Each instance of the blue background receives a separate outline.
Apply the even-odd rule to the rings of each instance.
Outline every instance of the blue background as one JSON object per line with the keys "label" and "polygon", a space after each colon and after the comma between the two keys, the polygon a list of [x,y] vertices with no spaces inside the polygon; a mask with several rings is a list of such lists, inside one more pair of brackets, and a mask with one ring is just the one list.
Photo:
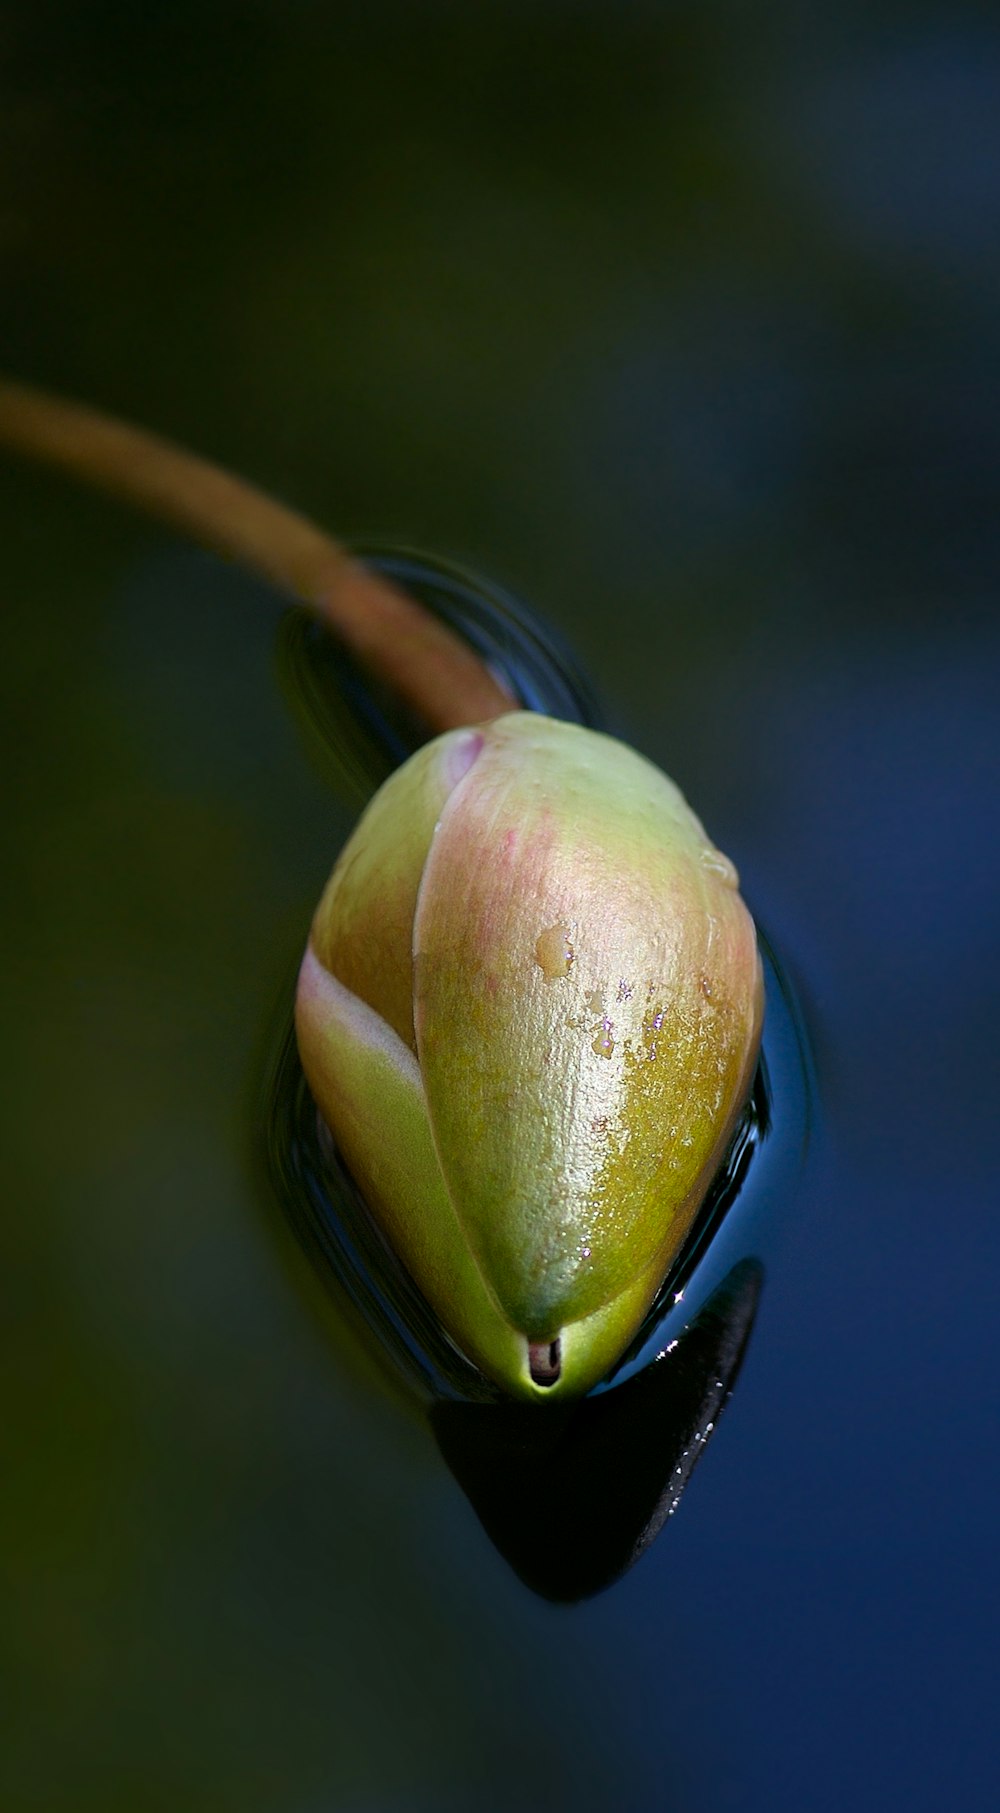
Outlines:
{"label": "blue background", "polygon": [[392,536],[465,561],[521,592],[571,640],[622,732],[672,772],[740,871],[749,897],[803,990],[816,1046],[820,1116],[808,1173],[769,1264],[763,1306],[739,1388],[712,1449],[656,1547],[615,1591],[575,1611],[536,1602],[494,1554],[425,1431],[357,1376],[277,1243],[248,1154],[267,1028],[348,817],[311,774],[274,684],[275,601],[258,586],[61,480],[3,463],[0,502],[7,882],[0,908],[8,968],[5,1089],[3,1629],[6,1807],[374,1813],[569,1807],[751,1813],[995,1807],[1000,1788],[995,1731],[997,1568],[997,751],[1000,546],[1000,29],[971,2],[836,8],[601,4],[131,5],[11,4],[0,15],[0,343],[11,371],[119,410],[234,466],[345,534]]}

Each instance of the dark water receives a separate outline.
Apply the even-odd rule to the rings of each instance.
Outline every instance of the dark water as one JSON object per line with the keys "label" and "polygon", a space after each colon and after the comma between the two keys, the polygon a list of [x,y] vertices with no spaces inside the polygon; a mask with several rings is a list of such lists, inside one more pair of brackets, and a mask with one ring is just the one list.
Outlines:
{"label": "dark water", "polygon": [[996,810],[1000,444],[1000,33],[973,5],[748,11],[601,5],[75,8],[15,3],[3,12],[0,321],[5,365],[147,421],[236,466],[356,539],[389,537],[464,560],[530,599],[572,645],[616,728],[673,773],[724,850],[805,999],[816,1055],[821,1124],[792,1215],[776,1234],[738,1392],[675,1517],[620,1585],[576,1610],[546,1606],[497,1556],[427,1432],[340,1351],[304,1264],[279,1256],[252,1162],[258,1081],[276,1010],[349,815],[309,765],[277,683],[274,600],[250,582],[58,481],[4,465],[2,478],[7,1007],[4,1113],[3,1803],[13,1808],[389,1810],[586,1806],[703,1812],[996,1806],[997,1214],[995,1147],[998,881]]}

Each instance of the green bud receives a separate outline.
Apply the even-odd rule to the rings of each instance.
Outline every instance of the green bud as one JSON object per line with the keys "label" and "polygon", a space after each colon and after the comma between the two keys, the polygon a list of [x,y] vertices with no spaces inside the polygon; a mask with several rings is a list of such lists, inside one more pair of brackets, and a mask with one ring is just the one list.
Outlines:
{"label": "green bud", "polygon": [[734,868],[711,844],[675,786],[647,760],[608,737],[531,713],[512,713],[482,728],[450,732],[422,748],[375,795],[334,869],[317,910],[300,976],[296,1015],[301,1060],[314,1098],[379,1225],[459,1348],[504,1389],[523,1397],[558,1397],[590,1389],[625,1350],[684,1240],[722,1157],[753,1077],[763,1014],[762,980],[753,923],[739,896]]}

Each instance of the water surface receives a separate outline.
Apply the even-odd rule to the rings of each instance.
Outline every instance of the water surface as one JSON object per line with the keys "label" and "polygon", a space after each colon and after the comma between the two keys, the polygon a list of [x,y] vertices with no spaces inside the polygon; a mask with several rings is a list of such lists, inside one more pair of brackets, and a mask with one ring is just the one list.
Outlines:
{"label": "water surface", "polygon": [[3,1242],[6,1411],[4,1805],[295,1812],[585,1806],[704,1813],[993,1806],[997,1459],[995,1089],[1000,350],[996,301],[1000,38],[973,6],[846,8],[830,19],[633,6],[234,8],[183,4],[165,13],[11,4],[4,14],[3,363],[177,434],[358,538],[388,537],[462,560],[531,600],[578,652],[613,725],[675,776],[726,853],[808,1004],[823,1111],[810,1169],[774,1251],[736,1396],[670,1527],[616,1589],[572,1610],[530,1595],[486,1538],[430,1437],[342,1353],[307,1280],[277,1261],[251,1158],[260,1056],[350,813],[310,766],[276,683],[274,600],[249,581],[58,481],[4,466],[1,486],[7,882],[0,907],[9,964]]}

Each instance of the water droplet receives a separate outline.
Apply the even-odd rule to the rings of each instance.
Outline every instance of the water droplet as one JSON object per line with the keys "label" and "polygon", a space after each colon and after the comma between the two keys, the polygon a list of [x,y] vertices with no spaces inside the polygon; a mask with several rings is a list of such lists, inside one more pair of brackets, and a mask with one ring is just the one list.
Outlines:
{"label": "water droplet", "polygon": [[663,1026],[665,1015],[665,1010],[659,1006],[654,1010],[650,1009],[643,1018],[642,1027],[642,1036],[645,1047],[643,1055],[646,1062],[656,1062],[658,1048],[657,1037]]}
{"label": "water droplet", "polygon": [[612,1022],[605,1016],[592,1043],[592,1049],[595,1055],[611,1058],[615,1047]]}
{"label": "water droplet", "polygon": [[536,1385],[547,1388],[557,1384],[561,1373],[561,1341],[558,1335],[552,1342],[528,1343],[529,1370],[533,1381]]}
{"label": "water droplet", "polygon": [[542,932],[537,940],[535,948],[535,959],[548,981],[559,979],[568,975],[574,959],[574,952],[569,936],[569,927],[564,923],[560,922]]}
{"label": "water droplet", "polygon": [[738,887],[738,875],[734,865],[725,855],[710,844],[705,844],[700,853],[700,861],[704,868],[720,877],[725,885],[735,889]]}

